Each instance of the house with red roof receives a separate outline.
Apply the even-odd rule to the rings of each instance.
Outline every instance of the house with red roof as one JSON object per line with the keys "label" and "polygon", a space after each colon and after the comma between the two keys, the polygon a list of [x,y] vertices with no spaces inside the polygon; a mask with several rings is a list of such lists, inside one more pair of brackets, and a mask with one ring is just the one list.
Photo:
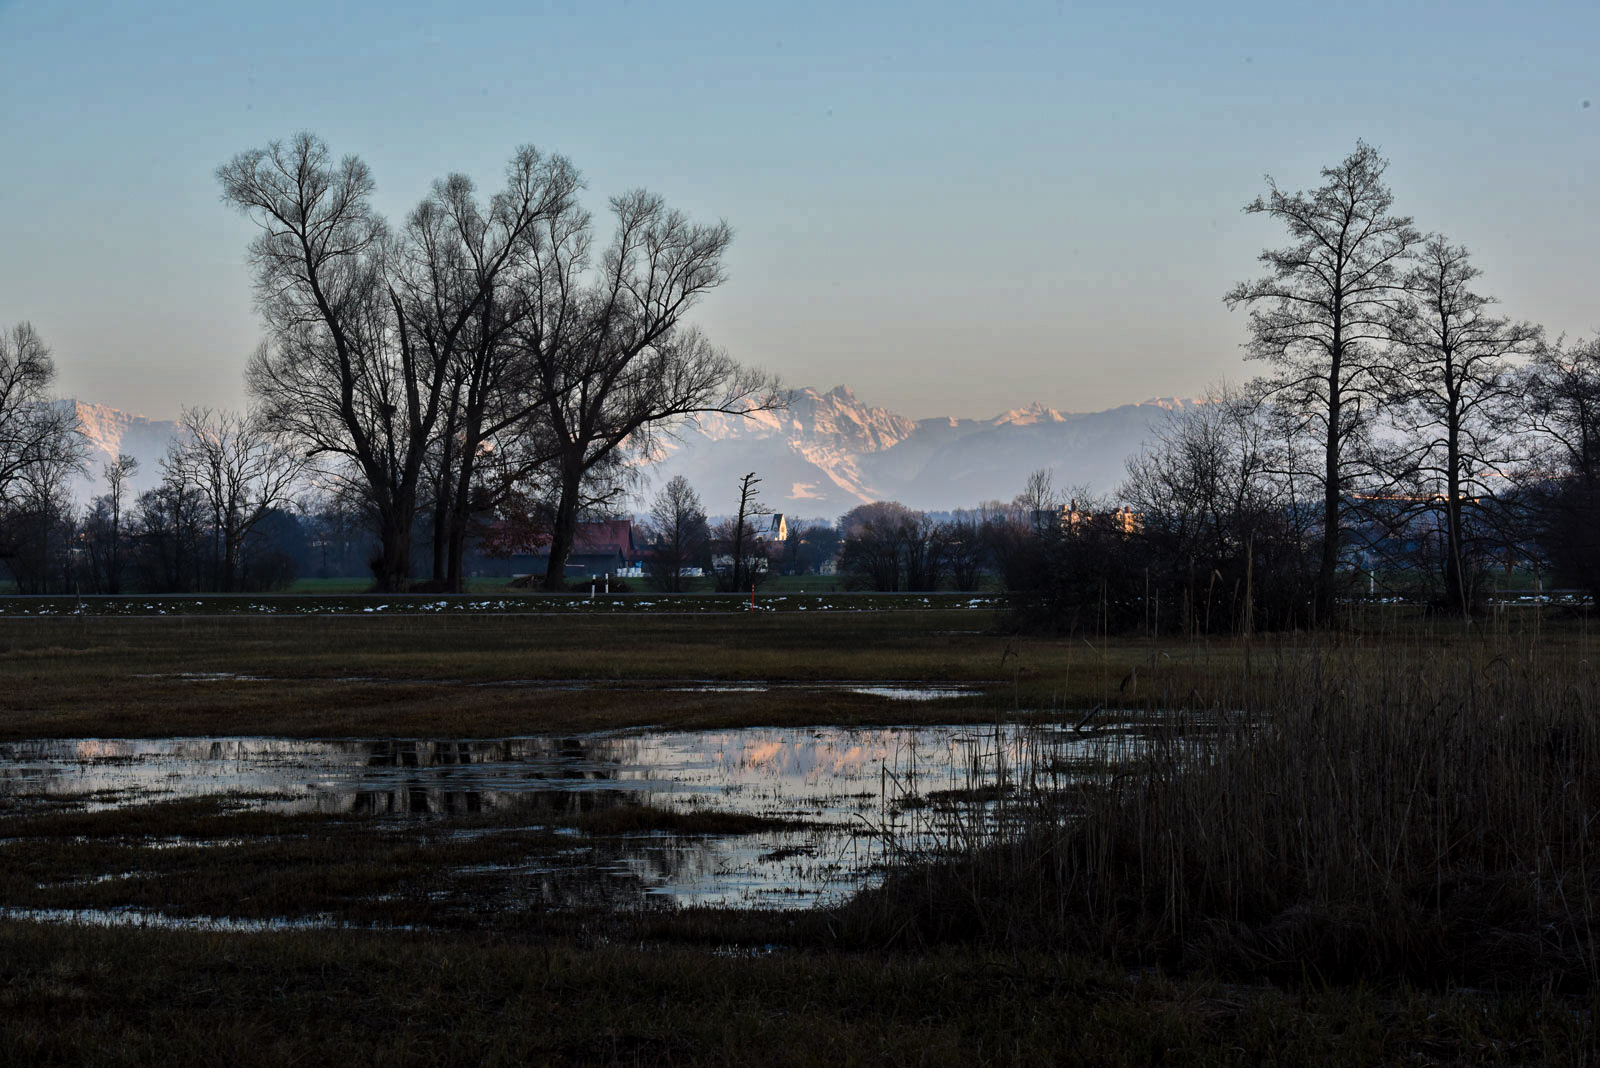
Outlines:
{"label": "house with red roof", "polygon": [[[636,542],[633,523],[629,518],[578,523],[574,535],[574,543],[566,565],[566,575],[569,580],[608,576],[636,566],[643,558],[643,547]],[[549,539],[547,535],[539,541],[532,557],[533,573],[542,574],[547,570],[549,559]]]}
{"label": "house with red roof", "polygon": [[[577,523],[574,541],[566,566],[567,581],[581,581],[592,577],[599,578],[638,568],[649,551],[636,536],[633,523],[629,518]],[[501,519],[487,525],[479,543],[482,554],[483,573],[516,576],[543,576],[548,570],[551,537],[547,530],[533,524],[517,524]]]}

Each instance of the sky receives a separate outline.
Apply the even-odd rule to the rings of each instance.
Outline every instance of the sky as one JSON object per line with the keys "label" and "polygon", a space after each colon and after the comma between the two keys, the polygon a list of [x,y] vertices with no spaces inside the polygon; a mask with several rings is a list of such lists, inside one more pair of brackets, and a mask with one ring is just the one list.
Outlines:
{"label": "sky", "polygon": [[644,186],[698,219],[726,219],[735,230],[727,282],[695,310],[695,321],[736,358],[777,372],[789,386],[849,384],[863,400],[911,416],[983,417],[1034,402],[1081,412],[1167,395],[1194,395],[1254,372],[1240,357],[1246,316],[1221,304],[1229,285],[1258,274],[1257,253],[1287,240],[1271,221],[1240,212],[1272,176],[1285,188],[1307,188],[1363,138],[1388,156],[1396,210],[1470,248],[1505,313],[1575,336],[1600,330],[1600,3],[1186,3],[833,3],[591,2],[446,5],[285,0],[268,5],[0,1],[0,325],[31,320],[55,352],[59,393],[168,419],[186,405],[243,406],[242,365],[261,337],[244,256],[253,225],[220,203],[214,169],[236,153],[308,130],[371,165],[380,208],[396,223],[446,173],[463,172],[491,191],[518,144],[567,155],[586,176],[585,203],[600,217],[610,196]]}

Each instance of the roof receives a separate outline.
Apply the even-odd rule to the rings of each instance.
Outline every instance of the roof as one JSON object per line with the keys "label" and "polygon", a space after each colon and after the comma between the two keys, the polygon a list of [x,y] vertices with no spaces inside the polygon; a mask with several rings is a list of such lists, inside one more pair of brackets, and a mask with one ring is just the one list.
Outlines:
{"label": "roof", "polygon": [[[627,519],[577,523],[572,550],[573,555],[593,555],[614,552],[627,559],[635,554],[632,521]],[[547,551],[549,539],[545,539],[541,550]]]}
{"label": "roof", "polygon": [[[613,554],[630,560],[637,555],[631,519],[619,519],[593,522],[579,522],[576,526],[570,556],[597,556]],[[485,539],[507,554],[543,556],[548,554],[551,540],[548,531],[534,531],[501,521],[490,523]]]}

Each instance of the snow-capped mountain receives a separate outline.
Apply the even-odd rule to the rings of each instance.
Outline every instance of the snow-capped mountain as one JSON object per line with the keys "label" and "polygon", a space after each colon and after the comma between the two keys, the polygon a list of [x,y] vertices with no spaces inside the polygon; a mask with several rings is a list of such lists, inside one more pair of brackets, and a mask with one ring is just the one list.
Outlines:
{"label": "snow-capped mountain", "polygon": [[121,453],[133,456],[139,464],[128,480],[130,498],[159,484],[161,479],[160,461],[166,454],[169,445],[178,435],[178,424],[174,421],[153,420],[104,405],[68,399],[54,402],[69,411],[75,410],[86,451],[84,468],[71,482],[72,497],[81,504],[108,492],[102,470]]}
{"label": "snow-capped mountain", "polygon": [[916,421],[863,403],[845,386],[822,393],[810,388],[792,391],[788,410],[747,416],[712,415],[681,429],[661,447],[662,456],[647,470],[645,500],[668,478],[681,473],[697,488],[710,512],[724,512],[739,477],[752,470],[763,479],[762,498],[767,506],[799,515],[835,516],[863,502],[891,498],[914,508],[940,510],[974,506],[984,500],[1012,498],[1033,470],[1049,468],[1057,485],[1110,493],[1122,482],[1126,463],[1170,412],[1197,402],[1171,397],[1096,412],[1067,413],[1035,403],[988,419],[933,418]]}
{"label": "snow-capped mountain", "polygon": [[[931,418],[916,421],[860,401],[847,386],[823,392],[808,388],[791,391],[787,409],[748,416],[709,415],[662,438],[659,458],[646,467],[637,503],[643,509],[659,485],[675,474],[686,475],[713,514],[731,511],[739,477],[752,470],[762,479],[761,498],[765,506],[796,515],[834,517],[861,503],[889,498],[918,509],[947,510],[1014,496],[1034,469],[1049,468],[1058,487],[1084,487],[1093,492],[1110,493],[1123,481],[1126,459],[1138,450],[1169,412],[1196,403],[1171,397],[1095,412],[1064,412],[1035,403],[986,419]],[[160,483],[160,461],[179,432],[176,422],[151,419],[99,404],[64,399],[57,403],[75,410],[88,450],[83,473],[73,481],[73,496],[81,505],[106,492],[103,468],[122,452],[140,463],[130,480],[131,497]]]}

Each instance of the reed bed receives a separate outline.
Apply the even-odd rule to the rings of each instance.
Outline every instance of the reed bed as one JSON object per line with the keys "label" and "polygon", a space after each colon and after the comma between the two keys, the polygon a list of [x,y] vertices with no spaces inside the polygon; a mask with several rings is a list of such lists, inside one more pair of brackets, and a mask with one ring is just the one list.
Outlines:
{"label": "reed bed", "polygon": [[1600,802],[1600,731],[1595,673],[1577,649],[1546,657],[1537,642],[1502,639],[1481,643],[1347,642],[1335,647],[1283,648],[1256,659],[1256,671],[1238,684],[1146,698],[1143,751],[1107,774],[1082,776],[1069,791],[1022,783],[983,834],[971,834],[954,854],[903,869],[841,910],[841,930],[866,941],[929,942],[960,940],[1084,950],[1124,963],[1326,983],[1376,979],[1493,988],[1594,989],[1600,973],[1594,926],[1600,868],[1593,853]]}

